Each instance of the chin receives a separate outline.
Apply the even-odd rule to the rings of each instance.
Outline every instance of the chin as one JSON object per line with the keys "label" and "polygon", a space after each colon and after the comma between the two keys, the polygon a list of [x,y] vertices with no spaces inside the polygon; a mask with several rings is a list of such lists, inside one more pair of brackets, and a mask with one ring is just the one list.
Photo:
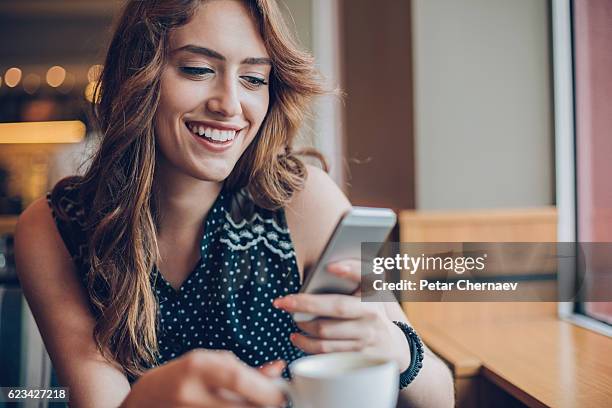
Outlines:
{"label": "chin", "polygon": [[210,166],[206,166],[206,168],[198,168],[196,171],[198,172],[193,176],[203,181],[222,182],[229,177],[235,165],[227,165]]}

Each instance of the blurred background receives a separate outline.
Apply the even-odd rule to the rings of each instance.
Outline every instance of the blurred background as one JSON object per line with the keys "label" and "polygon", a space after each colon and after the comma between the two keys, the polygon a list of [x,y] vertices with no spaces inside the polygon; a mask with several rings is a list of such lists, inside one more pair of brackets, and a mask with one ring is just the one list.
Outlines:
{"label": "blurred background", "polygon": [[[355,205],[390,207],[397,211],[401,219],[393,239],[405,241],[585,241],[612,242],[612,192],[608,180],[612,150],[610,102],[612,95],[612,1],[600,0],[278,0],[301,44],[313,53],[330,86],[340,86],[346,97],[324,97],[316,103],[314,117],[303,127],[301,143],[316,145],[331,163],[331,175]],[[97,142],[87,112],[121,0],[0,0],[0,385],[41,385],[56,381],[34,323],[19,290],[12,253],[12,233],[18,214],[32,201],[41,196],[61,177],[81,171]],[[579,299],[568,305],[513,306],[511,311],[480,305],[448,312],[435,305],[404,308],[437,352],[454,368],[459,406],[487,406],[491,398],[512,406],[533,405],[528,392],[513,394],[510,390],[520,388],[510,374],[499,381],[462,367],[479,360],[482,367],[490,357],[487,353],[458,358],[451,350],[470,348],[477,341],[465,336],[467,344],[439,344],[440,332],[464,326],[476,316],[483,316],[483,331],[494,330],[492,323],[506,317],[514,322],[532,321],[534,315],[557,321],[559,316],[609,334],[612,311],[609,303],[590,304]],[[480,348],[493,354],[502,347],[491,338]],[[602,369],[612,378],[612,368],[609,364]],[[492,386],[510,382],[515,387]]]}

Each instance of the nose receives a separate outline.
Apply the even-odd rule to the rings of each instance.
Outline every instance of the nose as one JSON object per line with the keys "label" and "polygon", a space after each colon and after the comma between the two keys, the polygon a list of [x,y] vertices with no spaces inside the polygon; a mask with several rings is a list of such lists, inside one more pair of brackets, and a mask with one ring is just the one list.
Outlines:
{"label": "nose", "polygon": [[222,80],[218,81],[211,96],[207,101],[207,109],[216,114],[225,117],[233,117],[239,115],[242,111],[239,95],[239,91],[236,82],[227,77]]}

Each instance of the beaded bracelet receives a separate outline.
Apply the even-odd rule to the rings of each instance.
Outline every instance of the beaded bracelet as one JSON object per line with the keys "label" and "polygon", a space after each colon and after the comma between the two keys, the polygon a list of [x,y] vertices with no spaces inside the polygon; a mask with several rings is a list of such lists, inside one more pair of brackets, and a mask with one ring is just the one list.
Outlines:
{"label": "beaded bracelet", "polygon": [[393,321],[403,332],[405,335],[409,345],[411,353],[411,360],[408,368],[400,374],[399,388],[402,389],[409,385],[416,377],[423,365],[424,351],[422,341],[412,327],[405,323],[400,321]]}

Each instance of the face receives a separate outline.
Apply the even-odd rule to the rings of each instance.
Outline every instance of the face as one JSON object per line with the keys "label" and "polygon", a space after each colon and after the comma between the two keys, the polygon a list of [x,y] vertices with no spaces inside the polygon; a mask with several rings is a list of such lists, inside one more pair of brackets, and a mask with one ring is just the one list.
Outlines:
{"label": "face", "polygon": [[255,137],[265,117],[269,102],[269,79],[271,67],[269,57],[259,32],[247,9],[239,0],[209,0],[202,3],[192,20],[172,33],[170,37],[170,52],[168,62],[162,74],[160,101],[155,117],[155,126],[161,171],[173,170],[200,180],[221,181],[228,177],[239,158]]}

